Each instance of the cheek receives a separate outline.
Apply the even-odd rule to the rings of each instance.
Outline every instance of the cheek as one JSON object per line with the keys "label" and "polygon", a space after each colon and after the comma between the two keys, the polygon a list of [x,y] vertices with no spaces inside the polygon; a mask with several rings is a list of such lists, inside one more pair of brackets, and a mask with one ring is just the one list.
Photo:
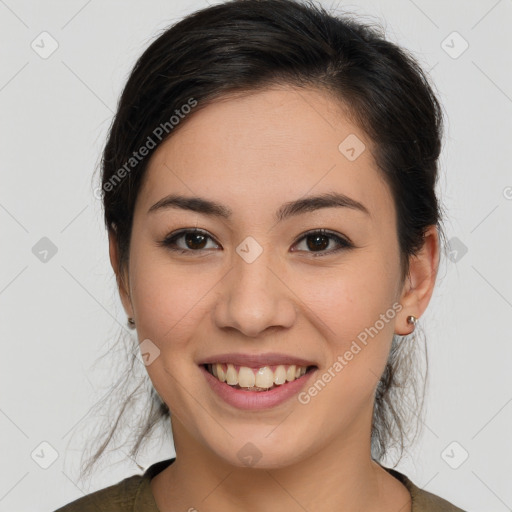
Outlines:
{"label": "cheek", "polygon": [[[325,268],[303,266],[288,269],[286,278],[293,293],[289,300],[298,302],[297,306],[303,316],[333,345],[337,352],[342,351],[355,339],[364,340],[366,332],[368,337],[375,337],[374,326],[386,337],[393,333],[393,323],[386,314],[395,299],[396,272],[384,264],[393,255],[374,254],[368,251],[347,257],[347,263]],[[131,278],[133,294],[132,299],[137,319],[137,330],[142,339],[149,338],[168,349],[172,339],[172,351],[180,350],[192,336],[199,323],[209,325],[208,315],[212,315],[217,301],[221,300],[216,291],[223,274],[223,269],[203,264],[178,265],[170,261],[162,250],[150,250],[147,246],[132,254]],[[384,315],[385,325],[377,321]],[[298,317],[298,325],[304,325],[303,321]]]}
{"label": "cheek", "polygon": [[206,265],[190,263],[176,263],[165,248],[155,246],[155,241],[147,231],[134,225],[133,236],[130,257],[130,280],[133,294],[132,299],[137,320],[137,330],[140,337],[154,339],[156,343],[162,344],[172,340],[174,348],[187,339],[190,329],[197,323],[197,315],[204,315],[209,292],[214,291],[215,282],[218,280],[217,273]]}
{"label": "cheek", "polygon": [[133,258],[132,284],[134,308],[137,320],[137,334],[141,343],[148,338],[158,349],[158,356],[146,368],[153,385],[168,407],[186,423],[193,423],[189,397],[200,395],[196,388],[198,379],[191,379],[191,360],[194,355],[194,343],[198,338],[198,324],[209,314],[208,297],[214,291],[215,279],[212,272],[200,274],[193,267],[172,265],[162,256],[148,251]]}
{"label": "cheek", "polygon": [[168,345],[171,340],[173,349],[177,349],[186,341],[194,327],[198,322],[198,318],[206,314],[206,308],[209,290],[211,294],[215,281],[211,274],[207,276],[198,275],[192,268],[174,267],[167,265],[159,265],[154,262],[143,267],[143,271],[137,272],[134,281],[134,307],[137,317],[137,329],[140,336],[154,338],[156,343]]}
{"label": "cheek", "polygon": [[[376,269],[371,270],[366,266],[346,272],[338,272],[325,281],[317,279],[316,284],[312,281],[307,289],[301,290],[300,295],[304,300],[315,329],[321,332],[322,339],[317,342],[322,344],[322,350],[328,354],[323,367],[302,396],[302,403],[309,403],[312,411],[320,418],[327,412],[333,410],[342,411],[334,422],[348,423],[363,409],[370,409],[374,399],[375,388],[387,362],[393,336],[396,311],[394,307],[393,282],[391,277],[386,285],[382,281],[382,273]],[[375,283],[379,276],[381,280],[377,287]]]}
{"label": "cheek", "polygon": [[375,337],[374,325],[385,339],[393,333],[395,312],[392,307],[396,299],[396,281],[398,274],[379,262],[384,261],[381,254],[378,261],[370,256],[358,259],[355,258],[348,263],[331,269],[324,269],[313,276],[297,278],[294,284],[294,290],[307,307],[318,319],[317,325],[322,328],[322,332],[337,348],[342,349],[353,340],[358,339],[364,340],[364,333],[370,331]]}
{"label": "cheek", "polygon": [[[314,399],[319,410],[337,405],[346,409],[351,409],[352,415],[360,407],[373,401],[375,387],[385,367],[393,338],[396,313],[395,292],[396,274],[380,262],[385,261],[380,253],[379,258],[373,257],[363,258],[342,268],[338,267],[322,277],[318,275],[303,284],[298,293],[312,313],[308,314],[313,321],[317,318],[315,328],[321,332],[328,355],[325,365],[317,379],[326,379],[330,383],[323,388],[320,382],[315,388],[324,390],[319,397]],[[318,391],[310,389],[313,395]]]}

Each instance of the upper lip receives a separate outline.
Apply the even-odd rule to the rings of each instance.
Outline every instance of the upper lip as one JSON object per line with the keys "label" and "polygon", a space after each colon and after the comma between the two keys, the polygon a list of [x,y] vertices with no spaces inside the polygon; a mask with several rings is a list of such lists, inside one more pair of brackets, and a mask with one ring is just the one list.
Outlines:
{"label": "upper lip", "polygon": [[198,364],[231,363],[239,366],[258,367],[278,365],[315,366],[315,363],[295,356],[279,353],[244,354],[240,353],[225,353],[211,356],[201,360]]}

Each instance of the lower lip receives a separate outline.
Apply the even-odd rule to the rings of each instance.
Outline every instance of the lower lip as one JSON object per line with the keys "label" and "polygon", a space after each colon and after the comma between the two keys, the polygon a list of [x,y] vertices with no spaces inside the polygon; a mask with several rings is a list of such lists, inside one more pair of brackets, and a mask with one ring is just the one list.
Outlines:
{"label": "lower lip", "polygon": [[238,389],[220,381],[206,370],[204,366],[200,364],[200,368],[213,391],[227,403],[239,409],[254,410],[270,408],[279,405],[298,393],[304,387],[311,377],[316,371],[316,369],[308,372],[299,378],[276,387],[268,391],[246,391]]}

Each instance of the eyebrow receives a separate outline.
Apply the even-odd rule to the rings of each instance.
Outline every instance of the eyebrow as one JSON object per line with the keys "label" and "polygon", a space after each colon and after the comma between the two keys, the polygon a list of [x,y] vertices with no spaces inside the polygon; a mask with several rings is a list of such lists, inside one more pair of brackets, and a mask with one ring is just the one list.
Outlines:
{"label": "eyebrow", "polygon": [[[347,208],[362,212],[371,217],[369,210],[360,202],[340,193],[331,192],[313,196],[309,196],[285,203],[278,209],[275,215],[275,221],[280,222],[290,217],[324,208],[340,207]],[[233,211],[226,206],[204,198],[172,194],[163,198],[149,208],[148,214],[158,211],[175,208],[191,211],[211,216],[223,218],[229,220]]]}

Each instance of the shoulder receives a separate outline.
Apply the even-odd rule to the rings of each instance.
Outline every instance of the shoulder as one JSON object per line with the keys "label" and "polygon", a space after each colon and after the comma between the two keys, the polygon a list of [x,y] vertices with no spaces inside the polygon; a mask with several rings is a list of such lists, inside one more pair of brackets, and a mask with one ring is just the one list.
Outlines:
{"label": "shoulder", "polygon": [[153,464],[141,475],[133,475],[115,484],[87,495],[72,502],[58,509],[53,512],[125,512],[139,510],[143,510],[146,512],[159,512],[151,490],[150,483],[151,479],[176,460],[174,458],[161,461]]}
{"label": "shoulder", "polygon": [[412,502],[412,512],[465,512],[464,510],[457,507],[448,501],[440,497],[418,487],[402,473],[390,468],[384,468],[404,484],[411,494]]}
{"label": "shoulder", "polygon": [[143,480],[142,475],[134,475],[115,484],[82,497],[74,501],[55,511],[56,512],[81,512],[98,511],[121,512],[133,510],[134,503],[139,489]]}
{"label": "shoulder", "polygon": [[453,512],[465,512],[465,511],[444,499],[431,493],[416,487],[416,495],[413,494],[414,512]]}

